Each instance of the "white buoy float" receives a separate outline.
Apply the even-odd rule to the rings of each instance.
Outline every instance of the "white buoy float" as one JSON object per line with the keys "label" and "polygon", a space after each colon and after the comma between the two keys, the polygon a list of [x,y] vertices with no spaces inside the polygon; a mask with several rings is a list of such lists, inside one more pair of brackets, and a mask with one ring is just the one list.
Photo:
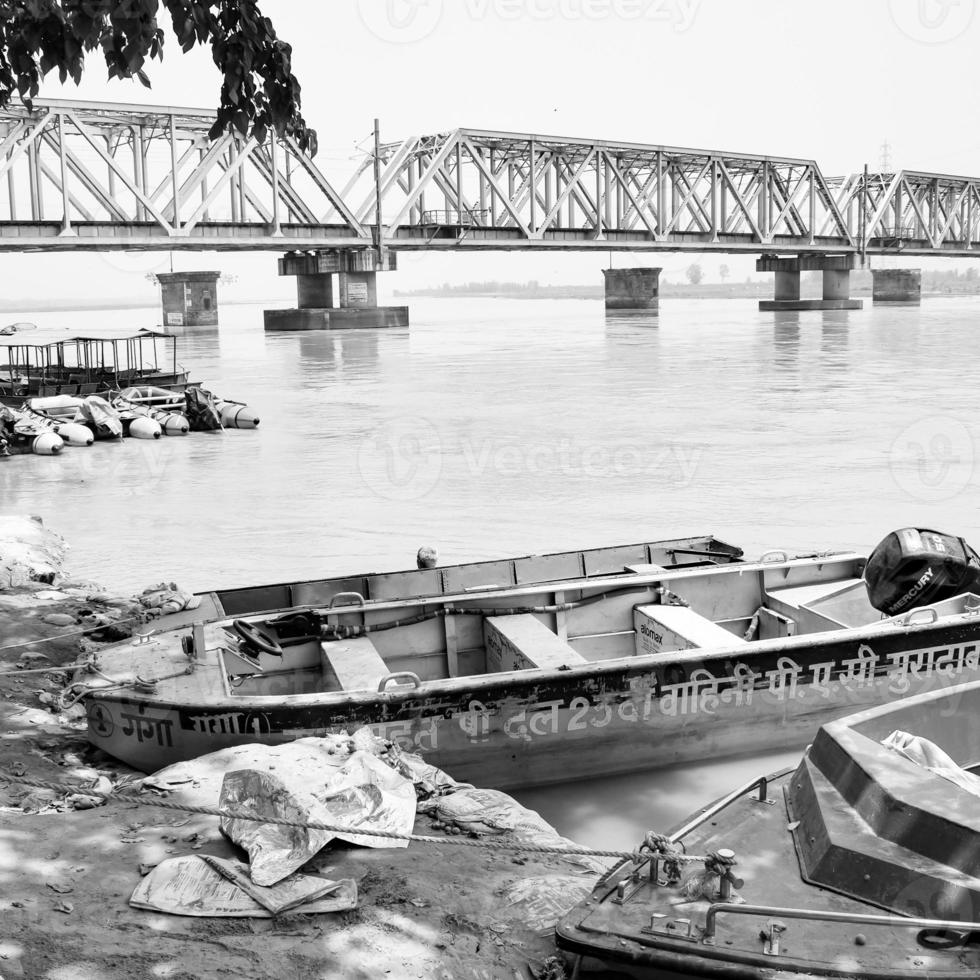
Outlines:
{"label": "white buoy float", "polygon": [[161,410],[153,410],[152,415],[160,425],[165,435],[170,436],[180,436],[187,435],[189,431],[189,422],[185,416],[176,412],[168,412]]}
{"label": "white buoy float", "polygon": [[155,419],[140,414],[128,421],[128,430],[127,435],[132,438],[143,439],[158,439],[162,436],[163,431],[159,423]]}
{"label": "white buoy float", "polygon": [[44,456],[55,456],[60,454],[65,445],[64,441],[56,432],[49,430],[38,435],[34,440],[32,446],[32,452],[37,455]]}
{"label": "white buoy float", "polygon": [[216,398],[215,403],[220,415],[222,428],[254,429],[260,425],[260,417],[245,404],[224,399]]}
{"label": "white buoy float", "polygon": [[57,433],[68,446],[83,447],[91,446],[94,442],[94,434],[87,426],[74,422],[67,422],[54,424],[51,429]]}

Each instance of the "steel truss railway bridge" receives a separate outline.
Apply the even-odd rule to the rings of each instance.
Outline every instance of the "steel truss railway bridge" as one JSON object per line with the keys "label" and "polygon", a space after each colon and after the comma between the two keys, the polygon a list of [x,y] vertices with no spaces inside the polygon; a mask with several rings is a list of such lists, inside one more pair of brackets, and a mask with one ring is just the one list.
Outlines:
{"label": "steel truss railway bridge", "polygon": [[[209,110],[37,99],[32,110],[15,106],[0,112],[0,197],[0,250],[262,250],[314,254],[337,251],[333,259],[292,263],[291,274],[324,275],[394,267],[386,253],[404,250],[613,250],[626,252],[691,251],[793,256],[798,269],[821,268],[820,256],[831,256],[841,270],[867,255],[970,256],[980,249],[980,178],[911,171],[826,177],[814,160],[466,129],[379,144],[341,184],[289,138],[264,141],[228,134],[209,140],[213,114]],[[770,266],[778,274],[793,275],[793,267]],[[367,250],[358,262],[348,256]]]}

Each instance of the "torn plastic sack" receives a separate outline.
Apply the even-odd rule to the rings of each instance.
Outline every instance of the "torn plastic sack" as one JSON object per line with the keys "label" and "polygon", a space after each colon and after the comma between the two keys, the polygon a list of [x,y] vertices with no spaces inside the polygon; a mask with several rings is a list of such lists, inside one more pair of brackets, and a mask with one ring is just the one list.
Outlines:
{"label": "torn plastic sack", "polygon": [[928,771],[944,778],[973,794],[980,796],[980,777],[963,769],[941,748],[933,742],[923,737],[896,730],[882,740],[881,744]]}
{"label": "torn plastic sack", "polygon": [[[508,835],[511,839],[544,846],[573,848],[580,846],[561,835],[536,812],[522,806],[505,793],[491,789],[477,788],[465,788],[447,795],[418,803],[419,812],[428,814],[437,820],[476,835]],[[612,863],[607,859],[598,859],[583,855],[571,855],[560,859],[575,864],[591,872],[603,872]]]}
{"label": "torn plastic sack", "polygon": [[[173,914],[202,917],[247,917],[270,918],[275,914],[197,855],[187,855],[170,859],[159,864],[140,880],[130,899],[133,907]],[[333,882],[320,878],[329,893],[289,909],[295,913],[308,914],[341,911],[355,908],[357,903],[357,885],[351,878]],[[303,875],[295,878],[302,879],[313,877]]]}
{"label": "torn plastic sack", "polygon": [[[366,751],[356,751],[341,768],[326,773],[312,765],[308,757],[296,757],[282,750],[273,771],[253,769],[228,772],[223,781],[219,803],[220,807],[301,822],[316,822],[409,835],[413,831],[416,807],[415,788],[409,780]],[[367,847],[407,847],[408,840],[343,833],[230,818],[221,818],[220,830],[249,853],[252,880],[261,885],[272,885],[303,865],[334,837]]]}

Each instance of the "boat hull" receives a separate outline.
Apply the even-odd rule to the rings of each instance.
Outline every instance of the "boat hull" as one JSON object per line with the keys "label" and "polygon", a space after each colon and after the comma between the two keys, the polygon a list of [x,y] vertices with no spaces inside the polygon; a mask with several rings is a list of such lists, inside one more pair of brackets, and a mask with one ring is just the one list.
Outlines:
{"label": "boat hull", "polygon": [[464,780],[505,789],[620,773],[751,752],[806,745],[821,724],[859,709],[980,677],[980,622],[973,616],[967,625],[937,627],[919,626],[875,639],[813,637],[811,642],[716,654],[687,651],[674,655],[638,656],[549,672],[534,670],[451,679],[418,687],[390,687],[390,693],[316,693],[317,678],[311,674],[308,693],[292,687],[289,693],[200,699],[196,704],[170,704],[153,694],[93,693],[89,706],[89,737],[97,747],[145,772],[232,745],[256,742],[273,744],[365,726]]}

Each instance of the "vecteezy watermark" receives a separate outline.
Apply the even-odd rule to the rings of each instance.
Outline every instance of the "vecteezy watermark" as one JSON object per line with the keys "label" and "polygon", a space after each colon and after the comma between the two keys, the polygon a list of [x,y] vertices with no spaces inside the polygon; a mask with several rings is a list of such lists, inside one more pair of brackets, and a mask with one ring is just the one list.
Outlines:
{"label": "vecteezy watermark", "polygon": [[[686,32],[693,24],[702,0],[463,0],[452,8],[474,22],[483,22],[492,19],[507,23],[522,21],[537,22],[565,21],[586,23],[610,20],[667,24],[678,33]],[[365,26],[380,39],[390,43],[408,44],[423,40],[435,31],[444,16],[445,0],[358,0],[360,15]]]}
{"label": "vecteezy watermark", "polygon": [[889,11],[893,21],[901,32],[913,40],[925,44],[940,44],[949,42],[962,35],[971,25],[975,12],[975,0],[889,0]]}
{"label": "vecteezy watermark", "polygon": [[481,482],[491,491],[502,482],[524,477],[545,479],[556,475],[567,479],[644,478],[661,485],[689,486],[693,481],[704,450],[697,445],[663,444],[652,450],[647,446],[588,444],[565,438],[547,443],[519,443],[496,439],[466,440],[446,447],[432,423],[419,417],[390,421],[358,448],[358,471],[367,489],[387,500],[407,501],[425,498],[436,486],[444,474]]}
{"label": "vecteezy watermark", "polygon": [[382,41],[395,44],[410,44],[424,40],[436,30],[443,16],[443,0],[358,0],[358,9],[362,21],[369,31]]}
{"label": "vecteezy watermark", "polygon": [[963,422],[948,416],[933,416],[918,420],[904,429],[893,442],[889,458],[889,465],[894,482],[911,498],[924,502],[938,502],[950,499],[965,490],[973,476],[975,460],[974,443],[970,432]]}
{"label": "vecteezy watermark", "polygon": [[429,420],[418,417],[407,417],[388,421],[359,446],[357,458],[358,470],[365,485],[373,492],[383,498],[396,501],[413,501],[426,496],[437,486],[442,470],[442,447],[438,432]]}
{"label": "vecteezy watermark", "polygon": [[114,492],[123,498],[150,498],[157,494],[174,453],[188,448],[178,445],[182,440],[170,436],[154,440],[128,438],[121,440],[99,440],[89,446],[65,446],[56,458],[30,456],[0,460],[0,498],[5,494],[9,500],[23,487],[25,474],[48,473],[58,470],[59,478],[69,484],[84,487],[90,484],[94,487],[115,487]]}

